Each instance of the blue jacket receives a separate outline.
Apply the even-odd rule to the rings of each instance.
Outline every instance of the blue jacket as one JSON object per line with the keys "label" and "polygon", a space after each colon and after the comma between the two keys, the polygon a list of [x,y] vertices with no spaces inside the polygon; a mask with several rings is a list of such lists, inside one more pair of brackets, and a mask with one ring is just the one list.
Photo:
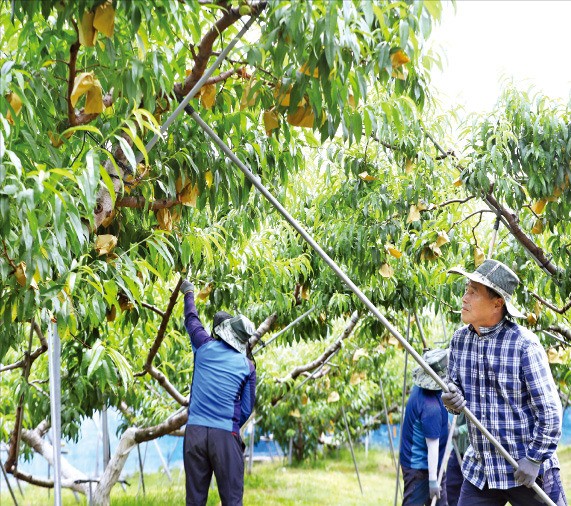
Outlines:
{"label": "blue jacket", "polygon": [[190,394],[187,424],[217,428],[238,433],[240,428],[247,420],[251,414],[255,403],[256,371],[252,362],[244,355],[221,340],[214,339],[206,332],[198,316],[192,292],[187,292],[184,297],[185,327],[190,337],[194,358],[194,368]]}

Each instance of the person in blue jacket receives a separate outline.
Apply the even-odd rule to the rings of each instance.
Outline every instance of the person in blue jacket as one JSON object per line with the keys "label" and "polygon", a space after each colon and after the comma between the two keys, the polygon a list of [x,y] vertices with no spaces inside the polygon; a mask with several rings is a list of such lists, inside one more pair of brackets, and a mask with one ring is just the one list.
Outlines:
{"label": "person in blue jacket", "polygon": [[204,328],[199,318],[194,299],[194,285],[185,279],[179,288],[184,295],[184,323],[190,338],[195,359],[183,448],[186,479],[186,506],[202,506],[206,504],[213,472],[223,506],[241,506],[243,502],[244,480],[244,445],[240,436],[240,428],[249,418],[254,408],[256,389],[256,370],[253,361],[247,357],[249,337],[256,331],[253,323],[243,316],[234,317],[226,312],[220,311],[214,315],[212,337]]}
{"label": "person in blue jacket", "polygon": [[[402,428],[399,462],[403,473],[404,489],[402,506],[429,506],[435,497],[437,506],[447,506],[446,475],[444,474],[442,482],[438,484],[438,471],[442,463],[448,435],[448,414],[441,399],[441,386],[419,366],[413,373],[414,384],[407,403]],[[425,351],[422,358],[442,379],[447,375],[448,349],[434,349]]]}

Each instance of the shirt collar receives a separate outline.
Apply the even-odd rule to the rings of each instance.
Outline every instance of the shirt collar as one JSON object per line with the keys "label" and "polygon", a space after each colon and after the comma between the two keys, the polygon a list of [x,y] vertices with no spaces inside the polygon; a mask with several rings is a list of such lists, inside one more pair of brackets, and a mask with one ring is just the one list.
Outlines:
{"label": "shirt collar", "polygon": [[[480,336],[478,337],[484,338],[482,337],[490,338],[495,336],[504,325],[506,322],[506,318],[503,318],[500,322],[492,326],[488,327],[480,327]],[[468,328],[473,332],[477,334],[471,323]]]}

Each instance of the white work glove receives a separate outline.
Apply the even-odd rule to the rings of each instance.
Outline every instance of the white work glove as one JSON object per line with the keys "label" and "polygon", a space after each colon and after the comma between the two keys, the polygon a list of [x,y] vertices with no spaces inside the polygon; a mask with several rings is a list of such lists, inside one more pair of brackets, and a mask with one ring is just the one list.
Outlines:
{"label": "white work glove", "polygon": [[527,457],[520,459],[517,463],[519,468],[515,471],[514,476],[515,480],[521,485],[523,485],[529,488],[533,486],[538,475],[541,465],[542,464],[530,461]]}
{"label": "white work glove", "polygon": [[180,287],[180,291],[184,294],[185,294],[190,291],[191,292],[195,291],[194,290],[194,286],[193,283],[192,283],[186,279],[184,279]]}
{"label": "white work glove", "polygon": [[439,485],[437,480],[429,480],[429,492],[431,501],[435,496],[439,500],[441,496],[441,489]]}
{"label": "white work glove", "polygon": [[459,390],[457,386],[452,383],[449,383],[448,386],[449,391],[442,394],[442,400],[447,409],[453,412],[457,413],[461,412],[463,408],[466,404],[466,402],[462,394]]}

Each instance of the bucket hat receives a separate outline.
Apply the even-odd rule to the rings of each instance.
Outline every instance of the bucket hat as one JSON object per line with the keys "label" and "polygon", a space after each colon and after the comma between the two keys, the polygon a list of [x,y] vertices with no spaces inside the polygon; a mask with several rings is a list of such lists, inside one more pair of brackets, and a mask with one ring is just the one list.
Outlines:
{"label": "bucket hat", "polygon": [[525,315],[515,308],[511,302],[513,294],[520,281],[517,275],[511,269],[501,262],[487,258],[473,273],[469,273],[460,267],[449,269],[449,273],[461,274],[471,280],[482,284],[492,289],[504,300],[507,311],[510,316],[523,319]]}
{"label": "bucket hat", "polygon": [[249,319],[242,315],[230,318],[224,320],[213,329],[215,334],[233,348],[241,353],[246,354],[248,341],[249,339],[256,331],[255,326]]}
{"label": "bucket hat", "polygon": [[[424,361],[436,372],[439,377],[443,379],[446,377],[448,368],[448,359],[449,349],[433,349],[426,351],[423,355]],[[421,367],[417,367],[413,372],[413,383],[420,387],[429,390],[441,390],[441,386]]]}

